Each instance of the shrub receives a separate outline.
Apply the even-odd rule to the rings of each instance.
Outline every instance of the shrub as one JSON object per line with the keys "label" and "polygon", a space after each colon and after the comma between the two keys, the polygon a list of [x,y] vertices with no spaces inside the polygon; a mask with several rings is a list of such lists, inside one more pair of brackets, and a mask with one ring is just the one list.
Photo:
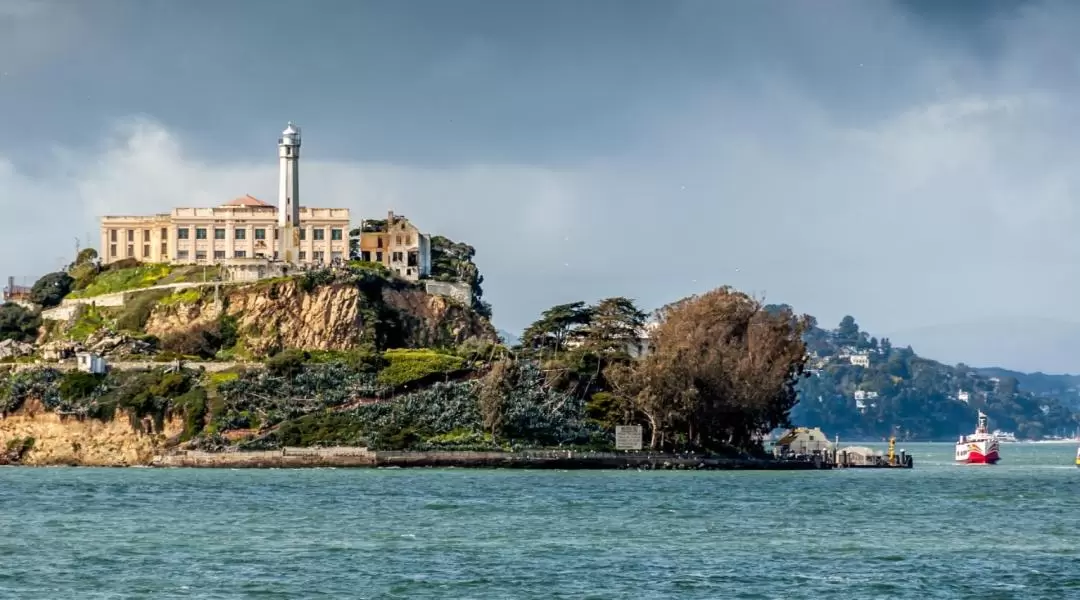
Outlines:
{"label": "shrub", "polygon": [[175,332],[167,335],[161,339],[161,350],[183,356],[195,356],[201,358],[212,358],[220,347],[220,340],[219,333],[210,325],[200,325],[187,330]]}
{"label": "shrub", "polygon": [[93,397],[95,393],[101,386],[105,376],[87,373],[79,371],[70,371],[65,373],[59,383],[58,392],[61,399],[70,402]]}
{"label": "shrub", "polygon": [[293,378],[303,370],[303,366],[308,356],[303,351],[292,349],[279,352],[266,361],[266,370],[270,375],[278,377]]}
{"label": "shrub", "polygon": [[155,306],[171,294],[166,290],[151,290],[136,295],[127,302],[116,319],[116,329],[134,332],[139,332],[143,330]]}
{"label": "shrub", "polygon": [[58,306],[63,299],[71,290],[75,280],[65,272],[55,272],[46,275],[37,280],[30,291],[30,300],[35,303],[47,308]]}
{"label": "shrub", "polygon": [[460,357],[427,350],[419,350],[399,349],[387,351],[384,355],[389,363],[378,375],[379,381],[388,386],[396,388],[425,379],[437,374],[448,374],[462,369],[465,361]]}

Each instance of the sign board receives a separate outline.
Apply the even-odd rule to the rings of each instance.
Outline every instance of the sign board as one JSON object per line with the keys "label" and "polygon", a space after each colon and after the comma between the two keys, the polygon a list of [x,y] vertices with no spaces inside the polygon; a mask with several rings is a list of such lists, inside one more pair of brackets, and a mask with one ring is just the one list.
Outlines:
{"label": "sign board", "polygon": [[617,450],[641,450],[643,443],[643,428],[639,425],[631,425],[629,426],[616,426],[615,439],[615,446]]}

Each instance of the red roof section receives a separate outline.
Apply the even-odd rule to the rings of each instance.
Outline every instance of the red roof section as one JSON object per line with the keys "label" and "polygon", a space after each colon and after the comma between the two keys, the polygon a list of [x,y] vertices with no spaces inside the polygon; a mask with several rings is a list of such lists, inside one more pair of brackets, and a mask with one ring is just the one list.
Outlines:
{"label": "red roof section", "polygon": [[236,198],[222,206],[233,206],[256,207],[274,207],[272,205],[262,201],[248,194],[242,197]]}

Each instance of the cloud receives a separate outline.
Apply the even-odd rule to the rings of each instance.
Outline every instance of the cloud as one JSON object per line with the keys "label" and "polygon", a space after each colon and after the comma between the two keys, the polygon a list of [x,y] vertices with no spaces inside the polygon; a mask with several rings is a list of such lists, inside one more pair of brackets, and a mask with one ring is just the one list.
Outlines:
{"label": "cloud", "polygon": [[[956,361],[968,345],[949,345],[920,327],[933,323],[995,322],[1035,316],[1071,320],[1080,291],[1077,199],[1080,180],[1077,44],[1064,24],[1080,14],[1070,3],[1036,3],[977,22],[963,40],[883,3],[833,3],[829,18],[797,8],[784,18],[753,11],[745,20],[723,19],[724,3],[690,2],[664,23],[692,41],[718,27],[727,31],[709,64],[688,65],[695,46],[653,37],[656,52],[634,70],[622,64],[606,82],[627,98],[624,105],[582,83],[614,113],[635,116],[615,141],[602,139],[606,128],[580,130],[573,140],[588,139],[588,153],[567,149],[566,160],[499,162],[469,157],[432,166],[398,157],[393,163],[305,157],[302,184],[305,204],[350,207],[357,218],[383,215],[388,208],[407,215],[425,229],[474,244],[499,326],[518,331],[544,308],[558,302],[628,294],[647,308],[727,283],[817,315],[826,326],[849,312],[875,334],[899,333],[919,351],[919,339]],[[96,215],[164,211],[179,205],[212,205],[246,193],[274,200],[277,168],[272,158],[253,160],[218,144],[211,154],[185,137],[187,130],[144,116],[122,119],[95,145],[64,144],[34,169],[0,157],[0,204],[8,213],[0,231],[19,252],[0,256],[3,272],[32,277],[68,259],[75,235],[96,234]],[[491,37],[466,36],[460,47],[448,49],[421,77],[444,84],[498,80],[492,70],[512,67],[512,54]],[[622,47],[608,39],[609,47],[576,63],[514,72],[514,103],[552,91],[564,105],[574,82],[616,59]],[[1059,357],[1063,350],[1012,352],[1004,341],[1001,350],[978,360],[1027,367]],[[532,124],[524,111],[511,135],[551,139],[544,120]],[[1080,369],[1080,355],[1071,354],[1052,364]],[[270,124],[268,147],[281,124]]]}

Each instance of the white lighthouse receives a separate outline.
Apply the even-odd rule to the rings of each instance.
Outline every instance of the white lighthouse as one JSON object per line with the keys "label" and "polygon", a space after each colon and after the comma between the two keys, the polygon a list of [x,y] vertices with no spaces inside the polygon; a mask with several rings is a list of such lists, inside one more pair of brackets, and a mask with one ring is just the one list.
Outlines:
{"label": "white lighthouse", "polygon": [[279,258],[287,263],[298,263],[300,241],[300,219],[299,160],[301,141],[301,129],[290,122],[279,140],[279,170],[278,224],[280,247]]}

